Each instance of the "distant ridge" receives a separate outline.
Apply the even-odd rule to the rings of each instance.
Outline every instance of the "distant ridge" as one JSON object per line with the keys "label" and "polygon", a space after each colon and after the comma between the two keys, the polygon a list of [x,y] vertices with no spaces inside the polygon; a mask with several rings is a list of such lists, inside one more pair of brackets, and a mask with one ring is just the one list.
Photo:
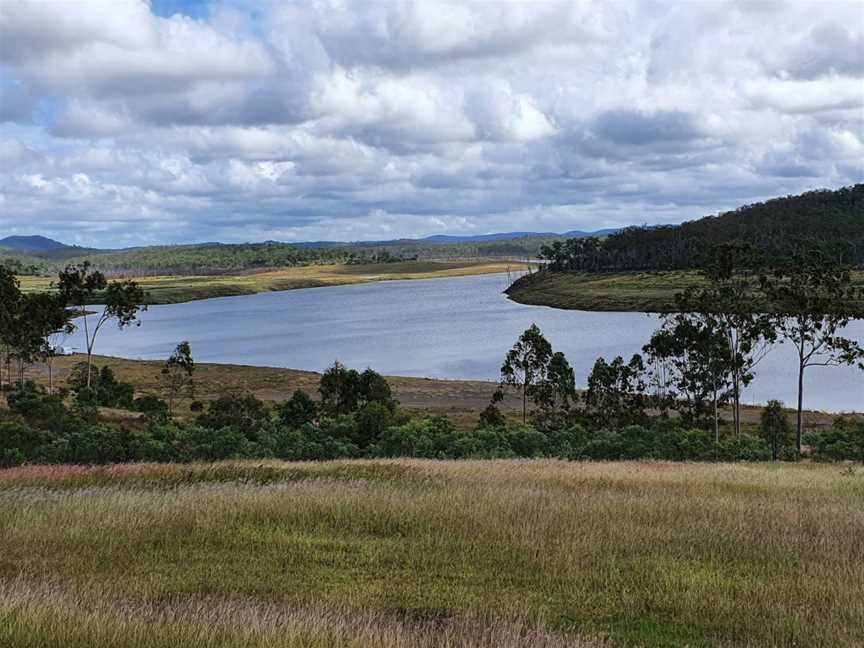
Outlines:
{"label": "distant ridge", "polygon": [[29,253],[50,252],[66,249],[72,247],[65,244],[43,236],[37,235],[31,236],[10,236],[0,239],[0,247],[19,252]]}
{"label": "distant ridge", "polygon": [[[288,245],[300,248],[317,248],[372,247],[413,244],[424,244],[437,245],[510,241],[529,238],[571,238],[602,237],[620,231],[620,227],[593,231],[572,230],[564,233],[519,231],[472,235],[436,235],[420,238],[408,238],[367,241],[314,241],[284,242],[269,240],[258,243],[248,243],[240,245]],[[108,249],[96,249],[69,245],[40,235],[24,236],[16,235],[0,239],[0,248],[20,253],[53,258],[60,257],[64,258],[86,254],[97,254],[165,248],[208,247],[216,247],[236,245],[217,242],[142,246]]]}

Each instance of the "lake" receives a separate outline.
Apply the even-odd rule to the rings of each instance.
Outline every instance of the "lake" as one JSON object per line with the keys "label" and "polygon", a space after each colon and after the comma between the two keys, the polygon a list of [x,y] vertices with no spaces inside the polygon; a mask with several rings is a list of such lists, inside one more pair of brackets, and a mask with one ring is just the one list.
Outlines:
{"label": "lake", "polygon": [[[639,313],[602,313],[560,310],[514,303],[501,293],[508,285],[507,275],[483,275],[470,277],[386,282],[266,293],[152,307],[142,315],[142,325],[121,331],[111,322],[99,332],[95,353],[134,359],[165,359],[180,340],[189,340],[196,361],[282,367],[321,371],[336,360],[360,370],[368,366],[384,374],[456,379],[496,379],[505,354],[517,338],[534,321],[557,350],[565,352],[582,387],[597,356],[628,358],[647,342],[658,323],[658,316]],[[813,368],[806,373],[805,407],[830,411],[864,410],[864,373],[853,368]],[[776,347],[757,368],[757,378],[744,397],[748,404],[777,398],[792,406],[796,399],[797,365],[791,346]],[[846,334],[864,342],[864,322],[855,321]],[[63,344],[83,351],[81,332],[71,335]]]}

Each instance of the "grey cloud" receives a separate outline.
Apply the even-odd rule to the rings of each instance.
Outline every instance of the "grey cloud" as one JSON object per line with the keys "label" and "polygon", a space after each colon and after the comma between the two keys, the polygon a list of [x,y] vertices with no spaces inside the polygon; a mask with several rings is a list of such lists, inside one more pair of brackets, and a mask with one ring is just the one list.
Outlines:
{"label": "grey cloud", "polygon": [[694,115],[680,111],[661,111],[654,113],[647,113],[623,109],[603,113],[594,120],[591,129],[595,136],[617,144],[633,146],[645,146],[659,143],[676,142],[688,142],[704,138],[707,134],[698,124]]}
{"label": "grey cloud", "polygon": [[795,78],[810,79],[833,75],[847,75],[860,78],[864,75],[864,10],[862,8],[862,15],[858,25],[859,33],[857,34],[841,25],[830,23],[818,26],[812,30],[806,39],[802,39],[800,46],[793,51],[785,71]]}
{"label": "grey cloud", "polygon": [[23,83],[0,77],[0,122],[30,122],[36,105],[36,99]]}
{"label": "grey cloud", "polygon": [[824,24],[813,27],[814,4],[711,2],[670,6],[637,2],[472,3],[277,3],[251,13],[238,5],[203,19],[155,17],[145,2],[48,3],[10,3],[0,3],[0,61],[4,62],[0,112],[19,121],[0,123],[0,186],[4,225],[23,233],[35,230],[83,244],[111,245],[208,240],[375,238],[518,229],[566,230],[688,219],[775,195],[864,179],[864,103],[860,75],[861,28],[854,20],[856,4],[834,6]]}

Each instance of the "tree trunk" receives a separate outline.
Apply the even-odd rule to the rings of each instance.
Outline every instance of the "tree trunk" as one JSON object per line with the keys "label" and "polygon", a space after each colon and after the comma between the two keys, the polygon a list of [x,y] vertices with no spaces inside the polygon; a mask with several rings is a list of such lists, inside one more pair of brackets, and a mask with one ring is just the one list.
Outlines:
{"label": "tree trunk", "polygon": [[527,423],[527,384],[523,386],[523,424]]}
{"label": "tree trunk", "polygon": [[91,360],[92,352],[90,347],[88,345],[87,354],[87,388],[90,389],[91,385],[91,380],[92,364]]}
{"label": "tree trunk", "polygon": [[719,444],[719,425],[718,402],[717,391],[715,387],[713,393],[713,406],[714,422],[715,444]]}
{"label": "tree trunk", "polygon": [[800,455],[802,451],[803,410],[803,382],[805,365],[803,361],[799,365],[798,388],[797,413],[796,438],[796,445],[798,454]]}

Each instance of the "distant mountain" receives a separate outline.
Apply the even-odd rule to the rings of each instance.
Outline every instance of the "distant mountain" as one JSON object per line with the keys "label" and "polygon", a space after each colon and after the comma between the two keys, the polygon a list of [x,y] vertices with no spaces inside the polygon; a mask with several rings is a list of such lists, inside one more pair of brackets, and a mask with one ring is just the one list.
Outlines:
{"label": "distant mountain", "polygon": [[67,249],[71,247],[55,240],[44,237],[44,236],[35,235],[33,236],[10,236],[0,239],[0,247],[19,252],[28,253],[37,253],[52,252]]}

